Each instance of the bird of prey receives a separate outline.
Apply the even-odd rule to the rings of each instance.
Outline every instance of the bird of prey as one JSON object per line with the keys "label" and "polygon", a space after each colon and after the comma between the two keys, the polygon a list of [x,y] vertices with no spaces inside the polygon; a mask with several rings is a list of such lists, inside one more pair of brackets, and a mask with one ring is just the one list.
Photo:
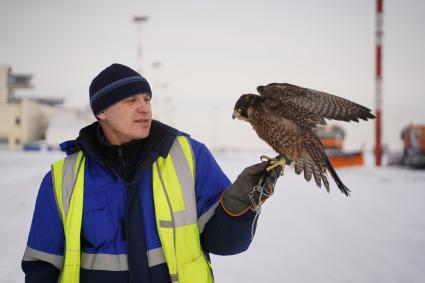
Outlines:
{"label": "bird of prey", "polygon": [[[282,165],[282,171],[286,162],[294,162],[296,174],[304,173],[304,178],[309,182],[313,176],[317,186],[321,187],[322,182],[329,193],[329,182],[326,175],[328,170],[342,193],[349,197],[350,190],[344,185],[331,164],[319,139],[313,131],[317,125],[326,125],[326,119],[330,120],[353,121],[357,122],[361,119],[365,120],[375,118],[370,109],[343,98],[319,91],[285,83],[272,83],[265,86],[258,86],[257,90],[260,95],[254,94],[244,94],[236,101],[232,118],[237,118],[250,123],[260,138],[269,144],[278,154],[279,162],[274,161],[275,165]],[[267,169],[272,169],[272,166]]]}

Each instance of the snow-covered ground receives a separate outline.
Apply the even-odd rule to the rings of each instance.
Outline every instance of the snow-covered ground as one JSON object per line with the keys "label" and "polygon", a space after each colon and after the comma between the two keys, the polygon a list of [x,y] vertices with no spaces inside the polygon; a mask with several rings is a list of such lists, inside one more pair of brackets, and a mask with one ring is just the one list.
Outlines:
{"label": "snow-covered ground", "polygon": [[[363,167],[338,170],[339,175],[352,192],[352,196],[348,198],[341,194],[333,182],[330,194],[318,189],[312,182],[306,183],[303,178],[294,174],[292,168],[287,168],[287,173],[279,179],[275,194],[264,206],[255,238],[249,250],[242,254],[228,257],[212,256],[216,282],[238,283],[243,282],[365,282],[410,282],[425,282],[425,171],[386,167],[376,168],[370,164]],[[23,282],[23,274],[20,269],[20,262],[25,246],[39,183],[52,162],[61,157],[61,153],[43,152],[32,153],[0,151],[0,212],[1,226],[0,241],[2,249],[0,257],[0,282]],[[232,153],[216,153],[217,159],[232,180],[245,167],[256,162],[260,154],[251,152]]]}

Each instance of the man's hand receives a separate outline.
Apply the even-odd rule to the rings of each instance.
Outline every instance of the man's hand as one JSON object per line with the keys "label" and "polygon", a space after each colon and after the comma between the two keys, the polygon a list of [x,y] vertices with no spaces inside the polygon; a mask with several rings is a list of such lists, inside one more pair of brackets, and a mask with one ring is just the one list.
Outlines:
{"label": "man's hand", "polygon": [[[221,204],[225,211],[230,215],[235,216],[239,216],[246,212],[249,208],[254,209],[252,199],[257,203],[263,203],[273,192],[276,181],[280,174],[280,166],[267,173],[266,168],[270,165],[269,162],[262,162],[245,168],[232,185],[224,191],[221,197]],[[264,184],[265,193],[260,196],[260,192],[257,190],[253,191],[254,187]],[[251,192],[251,198],[249,197]]]}

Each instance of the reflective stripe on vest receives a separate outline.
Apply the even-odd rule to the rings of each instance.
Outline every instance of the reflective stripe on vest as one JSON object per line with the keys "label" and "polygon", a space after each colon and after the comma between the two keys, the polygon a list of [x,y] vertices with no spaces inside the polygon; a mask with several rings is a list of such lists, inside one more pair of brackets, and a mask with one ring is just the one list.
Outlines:
{"label": "reflective stripe on vest", "polygon": [[64,262],[58,282],[70,283],[79,282],[81,250],[80,240],[83,206],[84,184],[84,157],[81,151],[70,155],[52,165],[52,176],[55,196],[57,205],[64,228],[65,240]]}
{"label": "reflective stripe on vest", "polygon": [[196,200],[194,180],[195,180],[195,171],[194,156],[189,141],[183,136],[179,136],[173,145],[168,156],[165,158],[160,157],[155,163],[153,169],[153,190],[157,228],[172,282],[187,283],[206,283],[213,282],[210,266],[203,253],[200,242],[200,235],[197,220]]}
{"label": "reflective stripe on vest", "polygon": [[[180,135],[173,143],[167,158],[160,157],[153,165],[153,191],[157,228],[162,247],[147,251],[149,267],[167,262],[172,282],[187,283],[208,283],[213,282],[210,266],[203,253],[200,243],[200,235],[197,216],[195,188],[195,168],[194,157],[190,143],[186,137]],[[55,163],[52,167],[52,172],[55,195],[58,207],[64,227],[66,242],[64,261],[59,282],[73,283],[79,282],[80,260],[82,268],[92,270],[128,271],[127,254],[121,254],[117,255],[80,253],[80,239],[82,216],[84,185],[84,157],[81,151],[70,155],[66,158]],[[203,228],[205,220],[200,219]]]}

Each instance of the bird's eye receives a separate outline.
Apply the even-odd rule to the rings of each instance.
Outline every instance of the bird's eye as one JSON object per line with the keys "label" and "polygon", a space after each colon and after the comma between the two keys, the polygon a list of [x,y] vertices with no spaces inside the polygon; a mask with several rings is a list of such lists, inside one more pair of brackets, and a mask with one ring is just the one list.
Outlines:
{"label": "bird's eye", "polygon": [[239,113],[241,113],[243,110],[244,109],[240,108],[236,111]]}

